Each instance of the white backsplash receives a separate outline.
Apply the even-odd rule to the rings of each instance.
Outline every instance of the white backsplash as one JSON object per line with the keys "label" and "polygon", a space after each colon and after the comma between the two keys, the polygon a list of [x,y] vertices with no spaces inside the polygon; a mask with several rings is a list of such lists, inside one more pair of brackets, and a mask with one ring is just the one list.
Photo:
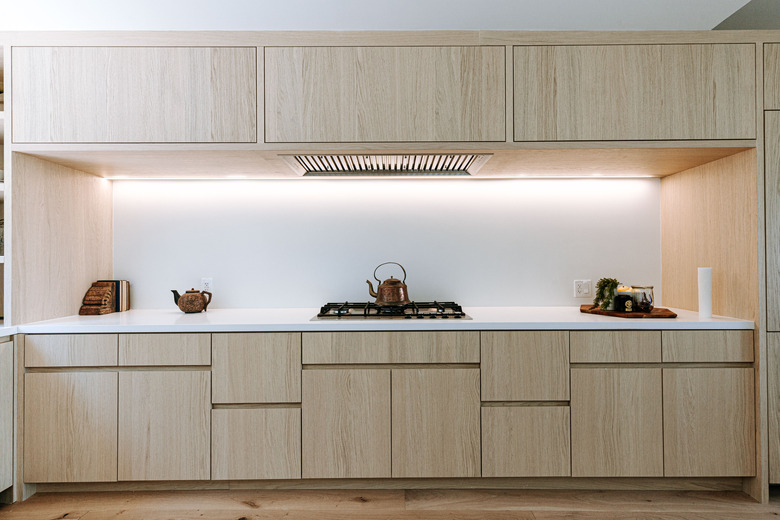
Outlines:
{"label": "white backsplash", "polygon": [[[201,277],[213,277],[214,308],[291,307],[317,307],[328,301],[368,301],[367,283],[377,265],[388,260],[403,263],[412,300],[453,300],[465,306],[531,306],[578,305],[589,300],[573,298],[573,280],[615,277],[627,284],[653,285],[660,304],[660,181],[656,179],[496,180],[458,179],[421,179],[395,180],[307,179],[283,181],[114,181],[114,277],[131,281],[132,308],[173,308],[171,289],[199,288]],[[397,273],[388,265],[378,273],[381,280]]]}

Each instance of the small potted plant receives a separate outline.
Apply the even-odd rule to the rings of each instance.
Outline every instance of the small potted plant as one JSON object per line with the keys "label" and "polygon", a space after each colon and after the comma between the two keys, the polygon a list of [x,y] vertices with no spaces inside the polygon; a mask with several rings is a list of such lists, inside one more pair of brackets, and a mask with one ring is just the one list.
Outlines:
{"label": "small potted plant", "polygon": [[600,306],[601,310],[610,310],[613,306],[613,302],[617,288],[620,285],[616,278],[600,278],[596,285],[596,294],[593,303],[593,308]]}

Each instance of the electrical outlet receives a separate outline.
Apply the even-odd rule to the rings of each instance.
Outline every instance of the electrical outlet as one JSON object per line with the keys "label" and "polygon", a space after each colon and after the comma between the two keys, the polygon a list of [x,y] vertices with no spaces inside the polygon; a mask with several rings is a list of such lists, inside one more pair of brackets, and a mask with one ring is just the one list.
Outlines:
{"label": "electrical outlet", "polygon": [[213,286],[213,278],[207,278],[205,277],[201,279],[201,291],[205,291],[212,292]]}
{"label": "electrical outlet", "polygon": [[574,280],[574,298],[589,298],[593,297],[592,290],[591,280]]}

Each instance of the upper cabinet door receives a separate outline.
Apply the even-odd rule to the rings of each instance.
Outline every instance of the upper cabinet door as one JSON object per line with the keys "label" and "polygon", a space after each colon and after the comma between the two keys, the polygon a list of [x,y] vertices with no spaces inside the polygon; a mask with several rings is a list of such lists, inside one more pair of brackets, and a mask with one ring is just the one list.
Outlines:
{"label": "upper cabinet door", "polygon": [[775,110],[780,109],[780,44],[775,43],[764,45],[764,110]]}
{"label": "upper cabinet door", "polygon": [[536,46],[514,46],[514,141],[752,139],[756,137],[755,100],[755,44],[693,44],[687,45]]}
{"label": "upper cabinet door", "polygon": [[438,47],[265,47],[265,120],[266,142],[397,142],[420,141],[506,141],[505,46],[445,46]]}
{"label": "upper cabinet door", "polygon": [[16,47],[12,49],[13,69],[13,141],[17,143],[49,143],[256,142],[257,101],[256,48],[204,48],[98,47]]}

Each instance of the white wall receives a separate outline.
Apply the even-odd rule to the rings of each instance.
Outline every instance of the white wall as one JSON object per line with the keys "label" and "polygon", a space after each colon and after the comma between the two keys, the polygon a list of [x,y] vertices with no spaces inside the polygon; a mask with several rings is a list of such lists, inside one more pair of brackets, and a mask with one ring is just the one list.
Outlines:
{"label": "white wall", "polygon": [[[660,286],[660,182],[656,179],[508,180],[438,179],[381,180],[309,179],[284,181],[114,181],[114,277],[131,280],[133,308],[173,308],[171,289],[183,290],[199,286],[201,277],[214,277],[214,307],[317,307],[329,301],[369,301],[366,282],[378,264],[396,260],[407,268],[410,296],[417,300],[454,300],[466,306],[519,305],[570,305],[588,302],[573,298],[573,280],[613,276],[626,283]],[[388,265],[378,274],[382,280],[394,273]]]}

